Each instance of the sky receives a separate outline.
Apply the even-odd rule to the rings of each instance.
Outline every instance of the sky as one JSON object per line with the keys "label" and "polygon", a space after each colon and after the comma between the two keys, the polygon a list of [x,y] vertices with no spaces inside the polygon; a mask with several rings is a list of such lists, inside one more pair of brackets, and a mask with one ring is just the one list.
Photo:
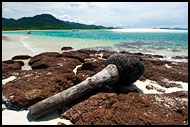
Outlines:
{"label": "sky", "polygon": [[22,17],[31,17],[40,14],[50,14],[57,18],[57,19],[74,22],[86,24],[101,25],[109,27],[133,28],[142,28],[165,27],[175,27],[188,28],[188,2],[2,2],[2,17],[7,18],[11,18],[18,19]]}

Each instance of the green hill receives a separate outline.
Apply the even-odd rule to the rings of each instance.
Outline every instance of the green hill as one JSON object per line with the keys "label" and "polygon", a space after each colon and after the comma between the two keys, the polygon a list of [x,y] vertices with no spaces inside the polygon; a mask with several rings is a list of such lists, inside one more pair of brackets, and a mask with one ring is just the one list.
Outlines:
{"label": "green hill", "polygon": [[64,21],[57,19],[51,15],[49,14],[40,14],[42,15],[38,15],[31,17],[25,17],[18,19],[17,20],[13,19],[2,18],[2,30],[24,30],[28,29],[32,30],[37,29],[110,29],[114,27],[108,27],[92,25],[89,25],[77,23],[66,21]]}

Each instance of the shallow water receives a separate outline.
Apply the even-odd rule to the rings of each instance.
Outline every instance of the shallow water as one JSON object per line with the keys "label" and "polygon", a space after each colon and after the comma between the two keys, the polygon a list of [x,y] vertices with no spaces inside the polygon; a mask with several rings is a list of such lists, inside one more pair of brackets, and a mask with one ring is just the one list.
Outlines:
{"label": "shallow water", "polygon": [[108,49],[112,49],[118,51],[122,51],[139,52],[172,56],[177,55],[188,55],[188,32],[132,32],[116,32],[108,30],[79,30],[79,32],[75,32],[71,30],[36,30],[31,32],[33,34],[27,34],[28,31],[4,31],[3,34],[19,34],[27,36],[21,39],[23,45],[35,53],[39,53],[47,51],[61,51],[60,49],[65,46],[71,46],[75,50],[83,48],[100,47],[107,47]]}

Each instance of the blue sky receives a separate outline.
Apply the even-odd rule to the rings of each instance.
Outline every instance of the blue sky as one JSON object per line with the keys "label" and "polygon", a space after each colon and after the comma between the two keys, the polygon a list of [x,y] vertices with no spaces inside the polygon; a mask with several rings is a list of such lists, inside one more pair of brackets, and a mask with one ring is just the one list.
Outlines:
{"label": "blue sky", "polygon": [[127,28],[141,28],[164,27],[177,27],[188,28],[188,2],[2,2],[2,16],[6,18],[12,18],[17,19],[23,17],[30,17],[39,14],[47,13],[45,14],[51,14],[57,18],[62,20],[75,22],[87,24],[93,24],[98,25],[118,27]]}

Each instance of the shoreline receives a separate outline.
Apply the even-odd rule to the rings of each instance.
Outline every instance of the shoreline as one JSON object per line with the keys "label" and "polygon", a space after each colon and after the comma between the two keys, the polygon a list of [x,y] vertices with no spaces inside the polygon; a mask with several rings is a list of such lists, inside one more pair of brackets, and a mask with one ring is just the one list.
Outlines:
{"label": "shoreline", "polygon": [[[47,47],[51,47],[51,49],[49,48],[51,50],[46,49],[42,49],[42,47],[36,48],[32,48],[28,42],[24,40],[26,40],[28,39],[28,35],[9,34],[2,34],[2,60],[8,60],[17,55],[28,55],[32,56],[45,52],[57,52],[61,53],[62,51],[58,48],[62,48],[58,46],[61,45],[65,45],[63,44],[58,44],[52,47],[50,43],[45,46]],[[165,58],[159,60],[163,60],[179,62],[188,62],[188,60],[178,59],[173,59],[171,58],[177,56],[184,57],[188,57],[188,55],[183,55],[182,51],[180,55],[178,55],[174,52],[165,50],[161,51],[163,50],[154,51],[153,49],[151,52],[137,51],[139,50],[133,51],[132,50],[134,49],[130,49],[126,52],[135,53],[140,53],[154,55],[160,55],[164,57]],[[116,47],[110,47],[113,51],[120,52],[122,51],[116,49]],[[106,46],[102,45],[103,46],[98,46],[97,48],[102,48],[102,50],[106,50]],[[77,47],[73,48],[73,51],[78,50],[81,48],[77,49],[75,48]],[[88,47],[94,49],[96,50],[96,48],[97,47]],[[175,54],[177,55],[172,55]],[[40,43],[39,41],[38,43]],[[108,47],[109,49],[109,46]]]}
{"label": "shoreline", "polygon": [[5,37],[3,38],[7,37],[6,38],[4,41],[2,38],[2,60],[9,60],[13,57],[17,55],[30,55],[32,56],[36,54],[24,46],[23,41],[22,43],[22,39],[26,38],[28,36],[22,35],[12,35],[10,36],[6,34],[1,35]]}
{"label": "shoreline", "polygon": [[[34,100],[40,96],[43,101],[43,96],[47,97],[51,95],[56,93],[56,89],[58,89],[57,93],[68,88],[63,85],[69,86],[71,82],[76,82],[75,78],[82,75],[82,78],[78,78],[79,82],[80,82],[91,76],[101,70],[104,66],[104,62],[108,56],[114,53],[113,51],[106,51],[102,50],[98,51],[88,50],[81,50],[79,51],[68,52],[58,53],[45,53],[44,55],[31,58],[32,59],[39,59],[39,61],[33,61],[36,62],[30,66],[33,67],[37,66],[43,68],[34,68],[31,70],[13,70],[15,71],[8,70],[4,70],[5,73],[2,73],[3,79],[2,92],[4,97],[8,99],[13,99],[12,101],[16,104],[22,104],[21,108],[33,103],[34,103]],[[176,92],[182,94],[186,93],[188,90],[187,70],[187,63],[179,63],[164,61],[154,60],[154,58],[159,58],[159,56],[146,55],[138,54],[133,54],[141,60],[146,66],[146,72],[133,84],[127,87],[126,87],[129,94],[124,93],[118,95],[124,97],[134,93],[137,89],[138,93],[135,97],[138,99],[142,96],[148,96],[152,97],[152,94],[158,96],[163,96],[164,103],[165,94],[170,94],[179,99],[179,103],[186,105],[188,98],[181,98],[175,95]],[[78,123],[71,123],[72,119],[76,119],[72,113],[68,121],[68,117],[61,117],[68,114],[66,112],[72,112],[72,107],[62,107],[61,114],[57,109],[54,113],[49,114],[42,118],[37,120],[33,120],[29,117],[28,110],[18,112],[6,109],[2,111],[3,120],[3,124],[36,125],[40,125],[51,124],[55,125],[59,123],[65,124],[67,125],[76,124]],[[91,109],[87,108],[93,106],[99,110],[99,105],[95,105],[94,104],[87,106],[86,110],[90,110],[89,115],[91,114]],[[117,92],[109,91],[112,93],[99,93],[104,95],[107,94],[112,98]],[[106,95],[104,102],[110,102]],[[158,104],[160,99],[158,97],[157,100],[152,101]],[[44,69],[42,65],[47,65],[51,67],[45,68]],[[96,101],[101,101],[102,97],[98,97]],[[83,102],[75,104],[74,107],[78,105],[83,104]],[[171,106],[166,103],[164,108]],[[56,58],[57,54],[63,57]],[[84,109],[75,109],[79,112]],[[159,111],[153,109],[153,111],[160,113]],[[95,95],[92,95],[96,98],[99,94]],[[121,90],[125,91],[124,86]],[[171,111],[175,112],[174,107]],[[40,94],[35,93],[37,90]],[[144,105],[144,100],[143,100],[139,102],[143,102]],[[173,98],[166,98],[169,100]],[[180,102],[181,99],[185,101]],[[128,108],[124,110],[130,110]],[[81,114],[75,114],[81,116]],[[6,64],[3,65],[5,68]],[[71,71],[69,73],[66,71]],[[17,88],[18,84],[20,86]],[[117,100],[120,102],[120,99]],[[27,100],[23,101],[20,100]]]}
{"label": "shoreline", "polygon": [[179,30],[165,29],[158,29],[144,28],[131,28],[127,29],[113,29],[108,31],[119,32],[130,32],[128,33],[133,32],[156,32],[157,33],[162,32],[177,33],[186,33],[187,32],[188,34],[188,30]]}
{"label": "shoreline", "polygon": [[[38,29],[34,30],[29,29],[27,30],[2,30],[2,32],[11,32],[24,31],[54,31],[67,30],[75,30],[73,29],[43,29],[39,30],[41,29],[37,30]],[[109,29],[76,29],[79,30],[111,30]]]}
{"label": "shoreline", "polygon": [[[105,30],[119,32],[188,32],[188,30],[183,30],[167,29],[161,29],[157,28],[159,29],[149,28],[125,28],[119,29],[115,28],[117,29],[77,29],[80,30]],[[52,31],[67,30],[74,30],[72,29],[40,29],[42,30],[38,29],[34,30],[29,29],[27,30],[2,30],[2,32],[9,32],[24,31]]]}

